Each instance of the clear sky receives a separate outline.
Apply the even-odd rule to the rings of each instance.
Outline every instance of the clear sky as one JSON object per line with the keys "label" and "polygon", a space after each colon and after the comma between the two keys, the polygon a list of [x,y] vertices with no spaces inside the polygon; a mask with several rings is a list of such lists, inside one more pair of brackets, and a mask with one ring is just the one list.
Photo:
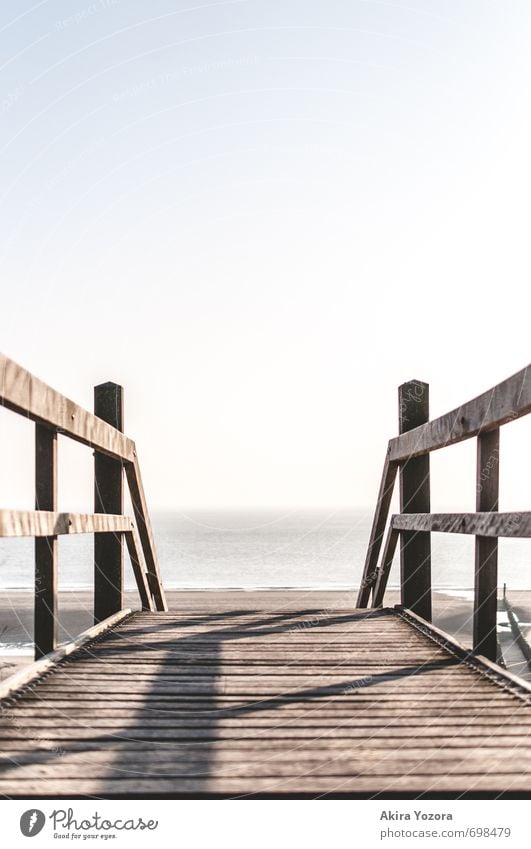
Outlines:
{"label": "clear sky", "polygon": [[[2,281],[1,345],[4,352],[80,403],[91,407],[93,384],[112,379],[126,387],[126,430],[138,443],[150,503],[154,508],[369,505],[375,497],[387,439],[396,431],[396,386],[413,377],[430,382],[433,415],[444,412],[523,367],[529,361],[531,5],[527,0],[242,0],[204,3],[197,0],[4,0],[0,7],[0,249]],[[7,506],[30,506],[31,429],[2,411],[2,502]],[[473,444],[433,457],[435,507],[474,508]],[[512,424],[502,443],[502,508],[527,508],[529,423]],[[76,482],[80,448],[62,448],[62,473],[72,500],[89,497],[88,472]]]}

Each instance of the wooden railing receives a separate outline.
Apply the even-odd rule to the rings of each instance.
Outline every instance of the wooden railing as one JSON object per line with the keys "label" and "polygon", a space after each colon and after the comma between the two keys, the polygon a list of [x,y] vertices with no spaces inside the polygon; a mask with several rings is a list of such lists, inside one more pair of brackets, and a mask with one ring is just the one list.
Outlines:
{"label": "wooden railing", "polygon": [[[391,567],[399,536],[401,569],[401,604],[426,620],[431,622],[431,532],[474,534],[476,538],[473,621],[473,651],[495,661],[497,652],[496,625],[497,599],[498,537],[531,537],[531,512],[498,513],[500,427],[531,412],[531,365],[481,395],[449,413],[429,422],[429,386],[419,381],[412,381],[399,387],[399,435],[389,441],[357,604],[361,607],[382,605]],[[477,436],[476,513],[444,514],[430,513],[430,452]],[[400,514],[391,516],[387,536],[385,534],[397,471],[400,478]],[[386,537],[381,560],[379,552]]]}
{"label": "wooden railing", "polygon": [[[6,408],[35,422],[35,511],[0,510],[0,537],[35,536],[35,597],[34,638],[36,659],[52,651],[57,645],[58,536],[64,534],[94,533],[95,537],[94,594],[94,620],[100,624],[123,609],[123,536],[126,540],[143,610],[167,610],[135,444],[123,432],[123,392],[120,386],[109,382],[94,388],[95,413],[88,412],[44,383],[6,356],[0,354],[0,403]],[[57,438],[59,433],[94,449],[94,514],[57,513]],[[123,515],[123,474],[124,470],[132,502],[134,519]]]}

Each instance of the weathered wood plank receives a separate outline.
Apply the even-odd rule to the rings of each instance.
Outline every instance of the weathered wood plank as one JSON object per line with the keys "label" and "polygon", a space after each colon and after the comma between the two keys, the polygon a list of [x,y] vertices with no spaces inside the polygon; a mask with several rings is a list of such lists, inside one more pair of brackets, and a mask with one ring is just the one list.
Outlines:
{"label": "weathered wood plank", "polygon": [[[123,540],[120,534],[113,533],[97,534],[94,540],[94,620],[96,624],[121,610],[123,606]],[[99,514],[123,515],[123,475],[122,460],[113,458],[95,450],[94,457],[94,513]],[[94,387],[94,411],[96,416],[105,421],[118,431],[123,432],[124,427],[123,398],[123,388],[111,381]]]}
{"label": "weathered wood plank", "polygon": [[111,456],[133,462],[135,449],[134,442],[99,418],[76,404],[37,378],[21,366],[4,355],[0,353],[0,400],[5,407],[37,422],[45,423],[76,440]]}
{"label": "weathered wood plank", "polygon": [[394,514],[391,519],[391,525],[396,531],[413,530],[463,534],[472,534],[486,537],[531,538],[531,512],[520,512],[516,511],[503,513],[481,511],[476,513],[440,513]]}
{"label": "weathered wood plank", "polygon": [[143,486],[139,463],[135,449],[132,461],[125,464],[125,470],[129,487],[130,495],[142,547],[147,573],[148,584],[154,603],[155,610],[167,611],[168,607],[160,573],[153,534]]}
{"label": "weathered wood plank", "polygon": [[149,586],[147,574],[144,569],[140,541],[134,526],[125,535],[126,543],[142,606],[142,611],[155,611],[155,603]]}
{"label": "weathered wood plank", "polygon": [[35,511],[9,510],[1,509],[0,514],[0,537],[48,537],[56,535],[64,535],[98,533],[113,533],[128,532],[134,530],[134,524],[131,518],[121,515],[97,514],[82,514],[41,509]]}
{"label": "weathered wood plank", "polygon": [[[258,685],[256,680],[244,682],[234,679],[230,684],[230,692],[241,699],[267,699],[274,697],[288,696],[302,700],[311,700],[320,694],[325,698],[346,695],[351,691],[364,689],[351,678],[336,683],[322,684],[318,687],[301,686],[299,682],[292,680],[282,686],[277,682]],[[424,676],[424,685],[418,686],[401,677],[397,676],[393,678],[383,679],[370,688],[374,698],[397,693],[420,697],[442,687],[448,695],[463,692],[463,682],[452,684],[443,676],[429,678]],[[174,697],[195,696],[203,698],[208,697],[216,699],[227,692],[226,685],[230,682],[222,681],[217,687],[211,680],[206,681],[179,682],[174,685],[169,684],[143,685],[139,682],[134,691],[141,695],[159,698],[164,695]],[[116,684],[109,691],[114,697],[123,696],[131,691],[126,684]],[[86,693],[95,695],[101,692],[101,685],[89,686],[85,681],[82,686]],[[51,697],[54,690],[43,682],[41,692],[44,697]],[[482,689],[487,695],[489,686],[486,682],[483,687],[469,683],[476,688],[478,696]],[[61,688],[54,692],[64,695],[68,692]]]}
{"label": "weathered wood plank", "polygon": [[16,692],[22,687],[27,686],[38,679],[49,670],[54,669],[59,662],[91,641],[116,625],[131,614],[131,609],[125,609],[108,620],[86,630],[74,640],[59,648],[26,667],[21,669],[13,675],[3,680],[0,684],[0,699],[4,699]]}
{"label": "weathered wood plank", "polygon": [[[103,761],[122,755],[136,757],[149,757],[158,753],[176,758],[190,754],[204,754],[212,745],[210,740],[170,741],[152,741],[111,739],[104,746],[97,740],[71,740],[63,750],[67,754],[74,756],[89,753],[101,756]],[[336,751],[367,752],[368,756],[381,755],[382,750],[389,752],[389,742],[384,738],[336,739],[330,735],[323,739],[313,736],[297,742],[297,752],[312,748],[329,751],[332,755]],[[220,754],[239,753],[241,758],[272,752],[286,752],[286,743],[284,739],[268,739],[264,736],[241,740],[221,740],[215,744],[215,752]],[[498,750],[508,746],[512,751],[515,741],[514,737],[504,739],[485,736],[483,741],[477,736],[470,738],[462,735],[449,738],[444,750],[472,750],[479,747],[485,750]],[[30,763],[31,757],[35,752],[35,762],[39,762],[40,756],[46,757],[54,747],[54,741],[44,738],[29,746],[27,741],[2,741],[2,751],[11,759],[18,754]],[[416,738],[401,738],[396,743],[405,754],[411,749],[434,755],[433,738]],[[529,744],[524,737],[518,739],[518,745],[523,747],[524,752],[529,752]]]}
{"label": "weathered wood plank", "polygon": [[471,665],[473,669],[502,684],[504,679],[508,685],[515,685],[516,691],[520,691],[529,706],[531,703],[531,683],[513,674],[507,669],[501,667],[487,657],[473,654],[463,646],[454,638],[432,624],[428,626],[420,617],[408,610],[404,610],[397,606],[395,610],[404,620],[411,623],[422,633],[428,633],[455,656]]}
{"label": "weathered wood plank", "polygon": [[378,559],[388,517],[398,467],[397,463],[391,463],[387,455],[384,465],[373,523],[371,530],[361,583],[356,604],[356,608],[364,608],[368,606],[372,589],[378,577]]}
{"label": "weathered wood plank", "polygon": [[[498,540],[478,534],[475,543],[473,637],[474,650],[493,661],[497,660],[498,651],[496,630],[497,622]],[[499,428],[479,435],[477,441],[476,502],[476,510],[498,512],[499,500]]]}
{"label": "weathered wood plank", "polygon": [[[341,776],[345,771],[361,777],[393,777],[408,774],[424,775],[428,767],[432,776],[468,775],[472,772],[488,771],[509,777],[518,773],[502,754],[463,754],[452,751],[440,756],[439,760],[432,759],[426,760],[426,753],[409,756],[405,754],[399,763],[382,755],[378,758],[336,753],[332,756],[304,750],[297,753],[297,758],[283,758],[271,756],[263,759],[221,759],[216,766],[217,779],[259,779],[264,777],[305,778],[310,772],[312,777]],[[209,779],[211,766],[205,756],[199,756],[194,759],[181,759],[177,762],[163,759],[158,764],[155,757],[150,765],[127,761],[122,764],[87,764],[83,769],[83,781],[98,779],[114,781],[130,780],[136,778],[145,781],[150,778],[156,782],[166,778],[177,781],[195,776]],[[53,780],[70,779],[78,783],[80,763],[70,763],[67,755],[48,765],[20,765],[17,770],[17,780]],[[529,767],[528,759],[523,759],[523,765]]]}
{"label": "weathered wood plank", "polygon": [[[420,701],[376,707],[371,703],[357,700],[353,704],[350,700],[312,703],[279,703],[274,706],[262,706],[256,715],[262,720],[279,720],[294,721],[298,718],[334,719],[354,715],[358,718],[394,717],[399,718],[433,717],[444,718],[457,716],[470,719],[471,710],[470,703],[463,703],[459,700],[447,700],[435,706]],[[117,702],[98,704],[97,713],[99,719],[115,719],[124,722],[136,721],[140,723],[147,718],[181,720],[191,717],[213,721],[246,716],[244,706],[220,707],[173,706],[162,702],[153,707],[142,704],[138,706],[127,701]],[[42,701],[38,707],[23,707],[17,704],[16,717],[31,719],[48,719],[54,716],[56,723],[67,718],[93,720],[95,711],[94,702],[73,703],[65,700],[60,702]],[[477,701],[474,714],[487,724],[500,720],[509,724],[518,724],[520,720],[512,708],[495,704],[486,707],[483,701]],[[2,719],[13,717],[7,707],[0,715]]]}
{"label": "weathered wood plank", "polygon": [[386,588],[398,540],[399,535],[398,531],[394,529],[391,523],[386,540],[376,583],[374,590],[372,603],[374,608],[382,606]]}
{"label": "weathered wood plank", "polygon": [[[47,728],[32,730],[32,737],[35,741],[41,739],[58,743],[74,740],[98,740],[102,746],[117,740],[140,741],[167,741],[200,740],[207,741],[228,740],[232,741],[255,740],[260,734],[260,730],[249,726],[219,727],[213,722],[209,728],[157,728],[123,727],[114,731],[109,728],[96,728],[86,727],[57,729]],[[263,729],[263,739],[288,741],[313,740],[317,735],[324,740],[329,737],[339,740],[364,740],[376,738],[388,740],[390,748],[400,745],[402,740],[418,740],[422,738],[433,741],[433,748],[444,747],[447,739],[462,731],[461,727],[454,728],[447,725],[434,725],[418,728],[413,723],[405,727],[396,726],[388,727],[384,722],[372,728],[358,727],[356,721],[331,723],[327,727],[314,728],[276,726]],[[516,726],[504,726],[496,733],[493,726],[477,727],[471,723],[465,726],[468,745],[480,745],[487,733],[496,738],[497,744],[512,747],[525,745],[529,740],[529,728],[520,729]],[[0,736],[1,744],[5,740],[25,740],[28,734],[28,728],[2,729]]]}
{"label": "weathered wood plank", "polygon": [[531,367],[527,367],[477,397],[444,415],[390,440],[389,447],[389,462],[401,462],[456,443],[479,434],[496,428],[531,412]]}
{"label": "weathered wood plank", "polygon": [[[342,730],[350,728],[365,729],[368,737],[375,728],[378,732],[382,727],[382,717],[360,716],[352,711],[339,715],[324,716],[320,714],[279,719],[280,717],[264,718],[260,715],[220,717],[215,719],[206,716],[200,717],[190,716],[179,719],[173,716],[159,717],[144,715],[141,722],[134,719],[126,720],[119,717],[93,717],[88,722],[86,718],[68,716],[68,728],[64,732],[69,734],[79,731],[95,735],[104,732],[127,736],[129,731],[145,733],[156,732],[165,729],[181,734],[193,736],[196,730],[216,731],[245,729],[251,732],[256,731],[257,737],[265,730],[271,731],[272,735],[289,733],[293,726],[316,733],[333,729]],[[424,716],[388,716],[385,724],[390,736],[398,729],[437,729],[439,733],[458,733],[463,729],[470,729],[472,722],[471,716]],[[0,722],[0,740],[4,735],[9,736],[11,731],[24,738],[25,734],[31,734],[33,730],[62,736],[64,730],[58,731],[58,716],[50,716],[37,722],[32,718],[19,717]],[[502,727],[505,734],[517,733],[521,736],[531,733],[531,716],[525,724],[517,718],[496,716],[490,719],[480,716],[473,719],[475,733],[493,733],[493,729]]]}
{"label": "weathered wood plank", "polygon": [[[402,604],[430,622],[432,615],[431,596],[431,541],[429,532],[405,531],[400,534],[400,580]],[[430,513],[430,461],[429,454],[421,456],[411,457],[400,464],[400,513]],[[399,386],[399,433],[404,434],[429,421],[429,388],[428,384],[415,380]]]}
{"label": "weathered wood plank", "polygon": [[[41,539],[35,539],[35,585],[34,608],[34,630],[35,660],[54,650],[57,642],[57,587],[58,553],[57,540],[54,529]],[[57,507],[57,432],[37,422],[35,426],[35,502],[36,510],[48,510],[55,511]]]}
{"label": "weathered wood plank", "polygon": [[[139,613],[98,641],[75,653],[0,710],[0,794],[90,795],[108,795],[203,793],[213,787],[227,795],[237,782],[241,793],[257,793],[269,780],[284,795],[287,786],[309,793],[326,781],[349,785],[351,792],[385,792],[389,782],[417,781],[423,793],[452,774],[452,792],[475,788],[475,783],[496,774],[496,789],[509,780],[531,787],[531,699],[507,677],[497,687],[495,666],[485,667],[491,678],[479,674],[472,659],[461,665],[456,656],[420,631],[422,620],[402,611],[379,610],[360,616],[355,612],[300,619],[318,626],[301,629],[295,640],[275,628],[285,626],[284,616],[258,611],[249,618],[212,618],[210,625],[200,616],[162,616],[160,629],[154,628],[157,616]],[[518,749],[518,761],[506,755]],[[291,615],[288,627],[298,620]]]}
{"label": "weathered wood plank", "polygon": [[284,777],[254,778],[251,785],[248,779],[207,777],[175,779],[130,778],[106,779],[101,778],[73,781],[69,778],[53,780],[31,779],[15,781],[11,779],[0,780],[0,793],[15,798],[19,796],[35,798],[44,795],[56,797],[89,796],[111,797],[136,796],[143,797],[147,794],[164,798],[186,796],[197,798],[214,794],[229,797],[245,794],[245,798],[264,795],[271,797],[297,795],[334,794],[350,797],[358,795],[365,796],[383,792],[410,793],[428,795],[443,792],[456,796],[468,791],[489,793],[496,796],[504,792],[509,784],[512,793],[529,791],[529,781],[523,773],[511,773],[510,782],[506,773],[466,773],[462,775],[453,772],[449,775],[432,776],[429,780],[426,775],[368,776],[357,774],[328,777],[313,775],[309,781],[307,774],[291,778]]}

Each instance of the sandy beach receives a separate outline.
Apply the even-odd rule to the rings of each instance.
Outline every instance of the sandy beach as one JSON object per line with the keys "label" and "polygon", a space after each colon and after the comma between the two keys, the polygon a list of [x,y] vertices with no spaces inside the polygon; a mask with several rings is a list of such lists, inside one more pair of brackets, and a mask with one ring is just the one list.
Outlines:
{"label": "sandy beach", "polygon": [[[33,629],[33,593],[25,591],[6,591],[2,595],[0,606],[0,679],[6,678],[23,665],[33,661],[32,639]],[[435,625],[453,636],[466,647],[470,647],[472,642],[472,610],[471,593],[464,591],[460,597],[435,590],[433,594],[433,621]],[[92,593],[85,591],[64,591],[59,594],[59,642],[68,642],[93,624]],[[335,591],[314,591],[300,589],[289,591],[290,607],[302,609],[348,609],[355,606],[357,592]],[[202,607],[213,609],[226,607],[229,598],[234,601],[234,592],[221,591],[168,591],[167,596],[170,609],[176,611]],[[513,591],[508,598],[520,622],[531,623],[531,591]],[[260,608],[278,610],[281,595],[285,606],[286,593],[273,590],[260,592]],[[238,594],[238,607],[242,610],[251,608],[257,604],[257,594],[242,590]],[[134,609],[140,609],[136,592],[125,593],[125,606]],[[399,592],[388,591],[385,601],[387,607],[399,603]],[[529,641],[531,628],[525,629]]]}

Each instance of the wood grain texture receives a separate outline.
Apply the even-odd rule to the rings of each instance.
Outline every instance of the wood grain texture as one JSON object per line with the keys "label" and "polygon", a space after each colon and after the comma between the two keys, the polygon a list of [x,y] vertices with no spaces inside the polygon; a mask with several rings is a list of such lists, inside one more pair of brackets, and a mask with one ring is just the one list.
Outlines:
{"label": "wood grain texture", "polygon": [[[498,540],[478,533],[475,544],[473,635],[474,651],[496,661],[498,654],[497,625],[498,544]],[[496,429],[479,434],[477,442],[476,493],[476,510],[481,511],[491,511],[495,516],[499,507],[499,465],[500,431]]]}
{"label": "wood grain texture", "polygon": [[[96,624],[119,611],[123,606],[123,576],[124,572],[123,541],[122,536],[114,533],[97,534],[94,540],[94,620]],[[123,460],[110,457],[98,451],[94,451],[94,513],[99,514],[109,514],[120,515],[124,513],[123,498]],[[123,388],[111,381],[94,387],[94,414],[105,421],[120,432],[124,431]]]}
{"label": "wood grain texture", "polygon": [[[431,583],[431,539],[429,531],[403,531],[400,536],[400,583],[402,604],[430,622],[432,615]],[[419,456],[408,458],[400,464],[399,480],[401,513],[430,513],[430,459],[429,454]],[[429,421],[429,384],[416,380],[400,385],[398,390],[399,406],[399,433],[404,434]]]}
{"label": "wood grain texture", "polygon": [[403,792],[414,793],[531,791],[531,693],[499,674],[493,665],[482,674],[472,661],[465,663],[394,610],[306,609],[297,613],[289,600],[283,610],[241,608],[235,595],[232,608],[205,601],[205,608],[188,606],[185,614],[136,613],[63,660],[38,681],[32,681],[0,710],[0,793],[9,796],[135,796],[180,795],[197,798],[213,792],[222,796],[342,793],[352,796],[368,793]]}
{"label": "wood grain texture", "polygon": [[397,437],[390,440],[389,447],[389,461],[394,462],[404,461],[461,441],[496,428],[531,412],[531,367],[528,366],[487,391],[450,412]]}
{"label": "wood grain texture", "polygon": [[[34,543],[35,559],[34,631],[34,648],[35,660],[56,649],[57,637],[57,594],[58,572],[58,548],[55,530],[51,529],[45,538],[36,538]],[[35,427],[35,506],[36,510],[56,511],[57,507],[58,493],[57,435],[56,431],[36,422]]]}
{"label": "wood grain texture", "polygon": [[139,462],[135,450],[133,461],[124,465],[132,504],[145,562],[149,589],[152,596],[155,609],[159,611],[166,611],[168,607],[159,567],[154,538],[143,485]]}
{"label": "wood grain texture", "polygon": [[133,461],[135,453],[135,446],[133,441],[93,414],[79,406],[52,388],[5,355],[0,354],[0,400],[5,407],[19,413],[32,420],[50,425],[73,439],[113,457]]}
{"label": "wood grain texture", "polygon": [[54,535],[65,535],[95,533],[113,533],[128,532],[134,530],[134,524],[131,518],[121,515],[99,514],[83,514],[67,512],[57,512],[44,510],[30,511],[2,509],[0,513],[0,537],[17,537],[21,536],[48,537]]}
{"label": "wood grain texture", "polygon": [[391,522],[386,540],[382,557],[382,561],[378,571],[378,577],[374,588],[372,606],[375,608],[382,606],[390,572],[399,536],[399,532],[395,530]]}
{"label": "wood grain texture", "polygon": [[[55,667],[59,662],[99,636],[119,622],[131,615],[131,609],[125,609],[108,620],[88,629],[72,641],[41,658],[28,666],[22,668],[13,675],[3,680],[0,685],[0,699],[4,700],[16,693],[23,687],[31,685],[34,680],[38,680],[46,673]],[[5,716],[5,706],[2,702],[0,713]]]}
{"label": "wood grain texture", "polygon": [[436,513],[394,514],[391,520],[392,527],[397,531],[413,530],[476,535],[488,537],[531,538],[531,512],[515,512],[500,513],[485,511],[475,513]]}
{"label": "wood grain texture", "polygon": [[390,463],[387,456],[384,464],[374,517],[359,591],[356,606],[360,608],[367,607],[372,592],[378,577],[378,560],[390,508],[398,467],[397,463]]}

